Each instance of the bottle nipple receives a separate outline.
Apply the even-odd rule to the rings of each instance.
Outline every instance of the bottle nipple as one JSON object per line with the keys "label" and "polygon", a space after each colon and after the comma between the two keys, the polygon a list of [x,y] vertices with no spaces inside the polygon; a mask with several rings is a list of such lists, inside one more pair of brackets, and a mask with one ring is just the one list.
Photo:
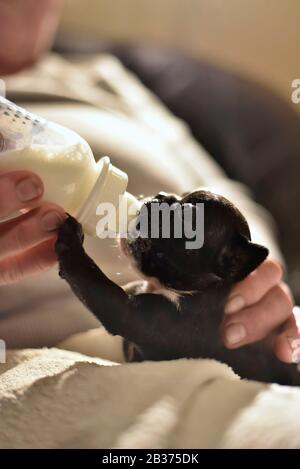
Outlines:
{"label": "bottle nipple", "polygon": [[[103,238],[106,236],[111,237],[119,235],[124,236],[127,232],[129,222],[137,215],[141,204],[134,196],[126,191],[128,180],[127,174],[111,164],[109,157],[105,156],[99,160],[97,164],[98,176],[95,185],[83,207],[77,217],[79,222],[82,223],[84,230],[89,234]],[[108,228],[104,228],[108,225]]]}

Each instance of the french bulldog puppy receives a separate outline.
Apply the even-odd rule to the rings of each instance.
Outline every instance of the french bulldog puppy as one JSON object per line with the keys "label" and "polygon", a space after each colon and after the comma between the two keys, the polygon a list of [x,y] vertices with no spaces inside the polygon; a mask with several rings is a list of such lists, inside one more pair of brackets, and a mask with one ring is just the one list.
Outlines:
{"label": "french bulldog puppy", "polygon": [[183,234],[180,238],[172,228],[167,239],[160,229],[155,237],[138,235],[121,239],[121,248],[130,257],[145,280],[122,288],[110,280],[83,250],[83,235],[80,224],[70,216],[60,227],[56,244],[56,249],[61,277],[66,280],[77,297],[99,320],[110,334],[123,336],[125,355],[128,361],[159,360],[171,360],[181,358],[211,358],[228,364],[241,378],[291,385],[300,385],[300,376],[295,365],[283,364],[270,352],[262,348],[261,344],[248,345],[235,350],[229,350],[224,346],[220,329],[222,324],[225,304],[232,286],[243,279],[261,264],[268,255],[268,249],[251,241],[249,227],[244,217],[232,203],[223,197],[204,190],[199,190],[180,197],[161,193],[143,203],[150,217],[146,221],[151,229],[151,209],[154,204],[173,204],[182,209],[189,207],[195,222],[197,204],[204,204],[204,244],[196,249],[187,249],[187,237]]}

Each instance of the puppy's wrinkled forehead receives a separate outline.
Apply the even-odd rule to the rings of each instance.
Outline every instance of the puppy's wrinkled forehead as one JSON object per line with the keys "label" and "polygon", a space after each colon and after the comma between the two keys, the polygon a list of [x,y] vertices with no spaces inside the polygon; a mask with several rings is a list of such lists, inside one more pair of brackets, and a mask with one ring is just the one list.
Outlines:
{"label": "puppy's wrinkled forehead", "polygon": [[223,243],[236,235],[241,235],[250,240],[251,238],[249,227],[245,218],[242,214],[229,200],[222,196],[205,190],[198,190],[185,195],[181,200],[181,205],[190,204],[194,206],[198,204],[203,204],[204,208],[204,224],[206,240],[207,242],[211,241],[216,248],[218,241]]}
{"label": "puppy's wrinkled forehead", "polygon": [[[206,261],[212,256],[217,255],[224,246],[232,244],[238,236],[242,236],[249,240],[251,239],[248,225],[246,220],[239,210],[228,200],[223,196],[204,190],[199,190],[186,194],[182,197],[172,194],[160,193],[156,196],[144,201],[147,208],[146,217],[148,224],[148,234],[150,234],[150,227],[157,227],[157,236],[150,237],[143,247],[140,242],[138,248],[145,252],[146,248],[161,251],[170,256],[189,256],[189,262],[197,262],[195,256],[206,256]],[[164,236],[163,217],[159,218],[151,217],[153,206],[158,204],[179,207],[179,211],[180,215],[178,219],[170,217],[164,218],[169,224],[170,228],[168,232],[168,237]],[[189,251],[187,240],[191,239],[191,232],[193,237],[200,242],[193,243],[193,257]],[[172,223],[179,220],[180,229],[181,236],[176,236],[176,230]],[[198,217],[199,213],[198,206],[202,208],[202,216]],[[186,230],[186,226],[190,226],[192,231]],[[202,235],[203,243],[199,241]]]}
{"label": "puppy's wrinkled forehead", "polygon": [[[242,214],[229,200],[222,196],[206,190],[199,190],[187,194],[182,197],[178,197],[177,195],[164,193],[162,192],[153,198],[144,201],[148,209],[148,214],[152,213],[151,209],[154,205],[161,204],[176,205],[181,207],[182,213],[182,220],[184,220],[185,208],[194,208],[201,205],[203,209],[203,217],[201,221],[203,224],[205,235],[206,247],[214,247],[215,250],[221,242],[222,245],[237,235],[241,235],[250,240],[251,238],[247,221]],[[195,221],[196,210],[192,211],[192,220]],[[149,217],[149,225],[154,221]]]}

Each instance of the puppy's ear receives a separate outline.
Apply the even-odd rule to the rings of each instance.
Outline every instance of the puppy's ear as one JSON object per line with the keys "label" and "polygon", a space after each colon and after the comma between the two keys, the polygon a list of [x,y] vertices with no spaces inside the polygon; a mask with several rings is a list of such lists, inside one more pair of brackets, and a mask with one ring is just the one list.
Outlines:
{"label": "puppy's ear", "polygon": [[243,236],[240,236],[234,240],[230,246],[225,246],[220,255],[218,262],[218,273],[224,280],[228,280],[234,282],[242,280],[260,265],[264,261],[268,254],[268,249],[258,244],[253,243]]}

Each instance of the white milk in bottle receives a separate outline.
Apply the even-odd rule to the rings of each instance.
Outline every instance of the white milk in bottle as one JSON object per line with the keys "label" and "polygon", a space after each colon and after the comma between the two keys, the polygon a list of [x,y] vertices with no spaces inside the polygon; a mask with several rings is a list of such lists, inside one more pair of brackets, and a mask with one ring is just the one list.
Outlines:
{"label": "white milk in bottle", "polygon": [[89,146],[86,141],[74,132],[57,124],[47,121],[28,112],[0,96],[0,172],[6,172],[16,170],[29,170],[39,175],[44,184],[44,200],[58,204],[82,223],[84,231],[92,235],[101,234],[97,232],[97,225],[99,221],[99,204],[112,204],[117,216],[116,224],[112,223],[112,227],[119,231],[119,216],[118,209],[120,202],[123,210],[120,216],[120,221],[124,218],[128,224],[132,218],[136,216],[139,206],[137,199],[126,191],[128,178],[125,173],[112,165],[108,157],[103,157],[97,163]]}

